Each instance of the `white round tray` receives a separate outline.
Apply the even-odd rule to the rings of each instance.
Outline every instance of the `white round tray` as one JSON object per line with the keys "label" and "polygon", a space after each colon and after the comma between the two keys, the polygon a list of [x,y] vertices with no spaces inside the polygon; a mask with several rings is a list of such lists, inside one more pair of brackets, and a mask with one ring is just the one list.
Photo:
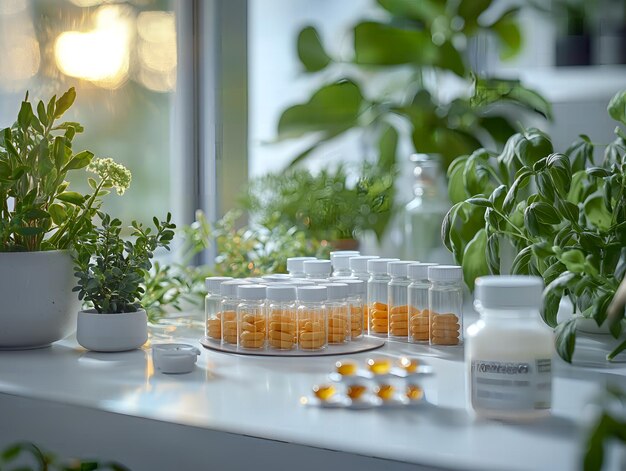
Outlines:
{"label": "white round tray", "polygon": [[288,357],[303,357],[340,355],[363,352],[374,350],[382,347],[385,343],[384,339],[378,338],[366,337],[343,344],[339,345],[329,345],[325,349],[313,351],[291,350],[255,350],[240,348],[233,345],[223,345],[207,337],[200,338],[201,345],[207,349],[225,353],[229,353],[242,355]]}

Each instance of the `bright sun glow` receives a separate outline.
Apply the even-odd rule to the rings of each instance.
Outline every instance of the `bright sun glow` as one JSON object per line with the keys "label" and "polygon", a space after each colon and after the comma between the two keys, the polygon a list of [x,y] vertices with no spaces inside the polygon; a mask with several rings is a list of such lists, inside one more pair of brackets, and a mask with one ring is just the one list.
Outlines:
{"label": "bright sun glow", "polygon": [[56,40],[54,49],[57,66],[66,75],[91,81],[108,88],[117,88],[127,79],[129,67],[129,46],[131,38],[131,25],[130,18],[122,7],[110,5],[99,8],[95,14],[95,28],[87,32],[70,31],[62,33]]}

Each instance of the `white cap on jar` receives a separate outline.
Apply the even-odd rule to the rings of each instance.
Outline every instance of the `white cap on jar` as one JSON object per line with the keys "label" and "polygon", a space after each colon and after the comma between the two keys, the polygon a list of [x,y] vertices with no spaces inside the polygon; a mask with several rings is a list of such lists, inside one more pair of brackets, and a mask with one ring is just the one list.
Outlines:
{"label": "white cap on jar", "polygon": [[359,256],[361,252],[354,250],[339,250],[337,251],[331,251],[329,255],[330,255],[330,259],[334,267],[334,258],[338,256],[350,255],[351,256]]}
{"label": "white cap on jar", "polygon": [[221,283],[225,281],[229,281],[233,279],[232,277],[205,277],[205,285],[208,292],[214,294],[220,293],[220,287]]}
{"label": "white cap on jar", "polygon": [[477,278],[475,284],[475,304],[477,308],[496,309],[540,309],[542,304],[542,296],[544,285],[542,277],[533,276],[511,275],[509,276],[486,276]]}
{"label": "white cap on jar", "polygon": [[349,261],[350,269],[357,272],[367,272],[367,264],[368,260],[377,259],[381,258],[378,256],[359,256],[355,257],[351,257]]}
{"label": "white cap on jar", "polygon": [[303,262],[307,260],[315,260],[315,257],[288,257],[287,260],[287,270],[291,273],[304,273]]}
{"label": "white cap on jar", "polygon": [[282,274],[278,273],[280,274],[274,274],[264,275],[260,278],[265,281],[278,282],[284,282],[284,281],[292,279],[291,275],[287,274]]}
{"label": "white cap on jar", "polygon": [[329,276],[331,272],[331,260],[307,260],[303,262],[304,269],[304,273],[308,275],[323,275],[319,277],[325,276]]}
{"label": "white cap on jar", "polygon": [[367,288],[366,282],[356,279],[340,279],[338,280],[332,280],[340,283],[347,284],[348,288],[348,296],[364,295],[366,292],[366,286]]}
{"label": "white cap on jar", "polygon": [[268,300],[282,302],[295,301],[296,297],[297,289],[295,285],[289,284],[275,284],[267,287],[266,294]]}
{"label": "white cap on jar", "polygon": [[369,273],[380,274],[387,274],[387,267],[389,262],[400,261],[396,258],[379,258],[375,259],[368,260],[367,265],[367,270]]}
{"label": "white cap on jar", "polygon": [[462,267],[458,266],[448,265],[437,265],[428,267],[428,277],[429,281],[437,282],[446,281],[462,281]]}
{"label": "white cap on jar", "polygon": [[335,301],[340,300],[347,298],[349,293],[349,289],[347,284],[340,282],[335,283],[330,282],[320,286],[325,286],[327,289],[327,298],[330,302],[331,300]]}
{"label": "white cap on jar", "polygon": [[243,300],[262,300],[266,299],[266,292],[267,288],[265,285],[253,284],[245,284],[237,286],[237,293],[239,298]]}
{"label": "white cap on jar", "polygon": [[233,297],[237,297],[237,286],[244,284],[250,284],[250,282],[243,279],[232,279],[234,280],[225,281],[221,283],[220,288],[220,294],[224,296]]}
{"label": "white cap on jar", "polygon": [[331,260],[332,266],[334,270],[350,270],[350,259],[359,255],[349,254],[340,254],[335,256]]}
{"label": "white cap on jar", "polygon": [[387,268],[387,272],[390,276],[397,277],[407,277],[407,267],[412,263],[416,263],[413,261],[394,261],[388,263]]}
{"label": "white cap on jar", "polygon": [[302,302],[325,302],[327,299],[327,286],[315,285],[317,286],[303,286],[297,288],[297,292],[298,300]]}
{"label": "white cap on jar", "polygon": [[428,280],[428,267],[433,266],[439,265],[436,263],[424,263],[418,262],[416,263],[412,263],[408,265],[407,270],[407,274],[410,280],[415,280],[413,281],[422,280]]}

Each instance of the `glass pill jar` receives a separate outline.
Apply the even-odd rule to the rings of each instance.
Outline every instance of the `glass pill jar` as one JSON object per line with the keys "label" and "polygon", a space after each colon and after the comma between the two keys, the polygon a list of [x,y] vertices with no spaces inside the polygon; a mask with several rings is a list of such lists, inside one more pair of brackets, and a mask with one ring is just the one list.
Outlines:
{"label": "glass pill jar", "polygon": [[327,279],[331,274],[331,260],[319,260],[305,260],[303,263],[305,275],[307,279]]}
{"label": "glass pill jar", "polygon": [[475,306],[480,315],[479,320],[468,327],[465,354],[470,409],[479,416],[492,419],[515,420],[532,419],[548,415],[551,408],[553,335],[551,331],[540,319],[540,310],[542,301],[543,281],[541,277],[521,276],[487,276],[476,279]]}
{"label": "glass pill jar", "polygon": [[289,274],[293,278],[305,278],[304,268],[303,263],[307,260],[315,260],[315,257],[291,257],[287,259],[287,270]]}
{"label": "glass pill jar", "polygon": [[327,290],[326,286],[317,285],[315,286],[303,286],[297,288],[298,305],[297,306],[297,340],[299,349],[309,351],[321,350],[327,348],[327,313],[325,304],[327,299]]}
{"label": "glass pill jar", "polygon": [[462,278],[462,270],[461,266],[443,265],[437,265],[428,267],[428,278],[431,285],[429,289],[429,345],[458,345],[462,343],[463,335],[462,297],[463,293]]}
{"label": "glass pill jar", "polygon": [[339,278],[332,281],[343,283],[348,286],[348,296],[347,300],[350,319],[350,339],[353,340],[362,338],[364,329],[364,320],[367,316],[367,304],[365,298],[365,290],[366,284],[364,281],[356,279],[345,279]]}
{"label": "glass pill jar", "polygon": [[407,289],[407,300],[409,311],[409,333],[408,340],[413,343],[429,341],[429,305],[428,294],[430,286],[428,279],[428,267],[438,265],[435,263],[413,263],[407,266],[407,273],[410,283]]}
{"label": "glass pill jar", "polygon": [[332,273],[332,277],[350,277],[352,274],[349,262],[352,257],[359,256],[359,252],[353,253],[342,253],[331,255]]}
{"label": "glass pill jar", "polygon": [[388,263],[388,274],[390,278],[388,285],[388,305],[389,309],[388,324],[388,334],[389,338],[406,341],[408,337],[408,312],[407,289],[410,282],[407,273],[408,264],[414,263],[410,261],[397,261]]}
{"label": "glass pill jar", "polygon": [[387,264],[399,259],[391,258],[368,259],[367,265],[369,276],[367,288],[368,294],[368,334],[379,337],[388,337],[388,284],[391,279],[387,271]]}
{"label": "glass pill jar", "polygon": [[223,298],[220,292],[220,286],[222,282],[232,280],[232,277],[207,277],[205,280],[205,285],[207,290],[207,294],[205,297],[205,336],[209,339],[220,342],[222,337],[221,324],[221,306]]}
{"label": "glass pill jar", "polygon": [[238,286],[251,283],[242,279],[234,279],[222,282],[220,286],[220,292],[222,297],[220,314],[221,322],[222,344],[226,344],[237,345],[238,331],[238,325],[236,312],[239,301],[237,290]]}
{"label": "glass pill jar", "polygon": [[267,328],[265,303],[266,297],[266,286],[256,284],[238,285],[237,291],[240,302],[237,307],[238,335],[238,347],[245,349],[253,349],[257,350],[264,349],[266,344]]}
{"label": "glass pill jar", "polygon": [[297,334],[296,295],[297,287],[289,284],[278,284],[268,286],[266,290],[267,300],[268,349],[283,350],[291,350],[296,348],[297,342]]}
{"label": "glass pill jar", "polygon": [[347,343],[350,339],[350,317],[349,306],[347,301],[348,295],[348,284],[337,282],[335,283],[329,283],[320,286],[326,286],[327,290],[327,299],[326,304],[327,322],[328,344],[340,344]]}

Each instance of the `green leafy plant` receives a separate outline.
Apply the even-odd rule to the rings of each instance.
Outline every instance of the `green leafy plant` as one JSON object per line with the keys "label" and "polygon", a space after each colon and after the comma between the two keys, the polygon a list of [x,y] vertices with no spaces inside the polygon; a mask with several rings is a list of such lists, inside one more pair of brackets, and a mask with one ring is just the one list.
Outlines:
{"label": "green leafy plant", "polygon": [[284,173],[266,175],[251,182],[243,205],[250,211],[252,218],[266,228],[279,226],[294,227],[317,240],[327,240],[354,239],[361,233],[371,230],[380,238],[391,213],[391,197],[393,189],[393,174],[381,174],[370,167],[366,166],[361,176],[354,184],[350,185],[347,173],[342,166],[335,171],[323,170],[316,175],[305,169],[292,169]]}
{"label": "green leafy plant", "polygon": [[[557,314],[561,298],[569,295],[576,311],[602,325],[607,318],[607,308],[626,270],[626,162],[624,158],[626,144],[624,131],[618,127],[615,141],[605,146],[602,162],[597,167],[594,161],[594,148],[599,147],[583,135],[562,154],[555,153],[549,137],[537,129],[530,129],[512,136],[500,154],[480,149],[470,155],[457,158],[448,169],[450,198],[454,204],[444,220],[442,231],[443,242],[463,267],[466,282],[471,289],[477,276],[500,273],[501,244],[510,243],[516,252],[510,271],[515,274],[529,274],[542,276],[547,286],[544,295],[543,319],[548,325],[556,328],[556,345],[559,355],[569,363],[574,352],[576,332],[575,317],[557,326]],[[608,113],[615,119],[626,125],[626,93],[620,92],[609,102]],[[617,339],[622,333],[623,312],[610,321],[611,332]],[[626,347],[625,342],[608,355],[609,360]]]}
{"label": "green leafy plant", "polygon": [[156,249],[162,247],[169,250],[169,243],[173,240],[175,226],[171,221],[170,213],[164,222],[154,218],[155,233],[133,220],[131,227],[131,236],[134,240],[123,240],[121,236],[122,224],[119,219],[111,219],[109,215],[99,212],[102,227],[95,227],[78,248],[75,257],[75,273],[79,284],[73,289],[79,293],[79,299],[91,303],[98,313],[115,313],[134,312],[142,307],[140,301],[145,292],[144,283],[147,275],[152,266],[151,260]]}
{"label": "green leafy plant", "polygon": [[64,462],[60,460],[53,454],[44,450],[35,444],[30,442],[18,442],[9,446],[3,450],[0,456],[0,469],[4,470],[21,471],[94,471],[102,470],[117,471],[129,471],[129,469],[123,465],[115,462],[90,460],[78,460],[74,459]]}
{"label": "green leafy plant", "polygon": [[[72,141],[76,134],[83,132],[83,127],[77,122],[56,122],[72,105],[76,97],[75,88],[71,88],[58,99],[54,95],[46,105],[40,100],[34,110],[27,93],[19,111],[16,123],[11,127],[0,130],[0,251],[31,251],[67,249],[91,229],[91,222],[101,204],[100,198],[115,188],[120,195],[128,188],[131,178],[130,172],[110,159],[93,159],[94,154],[89,151],[73,152]],[[65,180],[69,172],[85,168],[97,175],[98,179],[90,178],[91,194],[84,195],[68,189],[69,183]]]}

